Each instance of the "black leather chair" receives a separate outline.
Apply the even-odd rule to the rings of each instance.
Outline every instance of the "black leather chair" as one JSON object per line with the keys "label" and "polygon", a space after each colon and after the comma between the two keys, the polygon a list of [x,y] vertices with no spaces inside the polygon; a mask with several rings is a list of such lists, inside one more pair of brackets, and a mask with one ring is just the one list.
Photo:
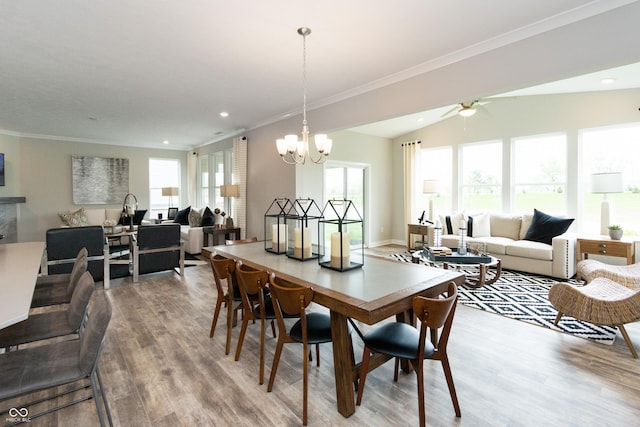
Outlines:
{"label": "black leather chair", "polygon": [[46,233],[46,242],[45,259],[41,270],[43,275],[71,273],[77,255],[82,248],[86,248],[88,253],[88,269],[95,281],[103,281],[105,289],[109,287],[109,249],[102,226],[87,226],[83,227],[73,227],[49,229]]}
{"label": "black leather chair", "polygon": [[179,267],[179,275],[184,278],[184,242],[181,240],[179,224],[165,224],[163,225],[143,225],[138,228],[137,235],[133,236],[133,281],[138,282],[140,274],[144,274],[168,270],[174,270]]}

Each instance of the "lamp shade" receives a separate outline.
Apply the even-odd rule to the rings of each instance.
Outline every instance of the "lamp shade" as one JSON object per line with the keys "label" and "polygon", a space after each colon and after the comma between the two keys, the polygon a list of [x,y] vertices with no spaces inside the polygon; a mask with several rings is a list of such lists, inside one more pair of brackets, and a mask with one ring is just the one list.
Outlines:
{"label": "lamp shade", "polygon": [[221,185],[220,190],[221,188],[221,196],[224,197],[229,197],[236,198],[240,196],[239,188],[239,184],[228,184],[226,185]]}
{"label": "lamp shade", "polygon": [[421,191],[425,194],[435,194],[440,193],[441,189],[441,185],[440,180],[434,179],[423,180],[423,191]]}
{"label": "lamp shade", "polygon": [[623,185],[622,174],[619,172],[614,172],[610,173],[597,173],[591,175],[591,193],[620,193],[624,191]]}
{"label": "lamp shade", "polygon": [[162,190],[162,196],[177,196],[178,194],[178,190],[180,190],[176,187],[163,187]]}

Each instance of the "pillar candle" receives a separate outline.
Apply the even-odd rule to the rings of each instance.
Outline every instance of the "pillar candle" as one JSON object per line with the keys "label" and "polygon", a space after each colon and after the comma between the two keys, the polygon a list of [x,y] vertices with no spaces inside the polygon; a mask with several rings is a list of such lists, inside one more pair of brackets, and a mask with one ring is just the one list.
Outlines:
{"label": "pillar candle", "polygon": [[311,244],[311,233],[309,227],[302,228],[294,228],[294,257],[303,259],[312,257]]}
{"label": "pillar candle", "polygon": [[350,237],[348,233],[342,233],[342,242],[340,239],[341,233],[336,232],[331,234],[331,258],[330,263],[331,267],[335,268],[348,267],[350,264]]}
{"label": "pillar candle", "polygon": [[467,225],[467,221],[463,219],[461,220],[460,220],[459,224],[459,228],[461,228],[466,229]]}
{"label": "pillar candle", "polygon": [[278,252],[282,252],[286,251],[286,224],[272,224],[272,250]]}

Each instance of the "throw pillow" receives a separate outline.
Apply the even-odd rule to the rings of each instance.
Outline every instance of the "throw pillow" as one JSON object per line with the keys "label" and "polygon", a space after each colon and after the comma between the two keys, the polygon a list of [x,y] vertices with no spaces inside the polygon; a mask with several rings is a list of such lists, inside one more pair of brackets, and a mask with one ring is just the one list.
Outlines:
{"label": "throw pillow", "polygon": [[[147,210],[135,210],[133,221],[134,225],[141,225],[141,223],[143,219],[146,214]],[[122,211],[121,214],[120,218],[118,222],[118,225],[130,225],[131,221],[129,217],[128,216],[124,216],[124,211]]]}
{"label": "throw pillow", "polygon": [[210,207],[206,207],[203,212],[202,215],[201,224],[199,224],[203,227],[210,226],[214,226],[215,222],[215,217],[213,213],[209,208]]}
{"label": "throw pillow", "polygon": [[532,219],[531,224],[524,238],[524,240],[534,241],[549,244],[551,244],[553,238],[566,232],[574,220],[573,218],[565,218],[555,217],[534,209],[534,213]]}
{"label": "throw pillow", "polygon": [[188,218],[189,226],[192,227],[198,227],[201,225],[202,215],[201,210],[193,208],[192,208],[189,213]]}
{"label": "throw pillow", "polygon": [[468,237],[487,237],[491,236],[490,221],[490,216],[487,212],[482,214],[478,214],[470,215],[468,221]]}
{"label": "throw pillow", "polygon": [[84,207],[75,211],[64,213],[60,213],[58,214],[63,224],[70,227],[74,227],[85,226],[89,225],[87,219]]}
{"label": "throw pillow", "polygon": [[182,225],[189,225],[189,213],[191,209],[191,207],[190,206],[182,210],[177,212],[175,218],[174,217],[174,222]]}
{"label": "throw pillow", "polygon": [[442,233],[444,235],[459,234],[459,225],[461,220],[465,220],[464,211],[461,211],[447,216],[440,215],[440,220],[443,228]]}

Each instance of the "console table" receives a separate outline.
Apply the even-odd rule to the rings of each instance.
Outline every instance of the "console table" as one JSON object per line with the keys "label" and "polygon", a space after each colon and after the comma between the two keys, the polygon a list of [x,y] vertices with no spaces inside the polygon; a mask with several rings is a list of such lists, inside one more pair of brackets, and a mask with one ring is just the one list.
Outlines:
{"label": "console table", "polygon": [[412,243],[411,236],[414,235],[420,235],[422,240],[422,246],[425,247],[425,236],[428,236],[428,226],[421,224],[408,224],[407,251],[411,251],[412,247]]}
{"label": "console table", "polygon": [[[203,235],[204,246],[215,246],[219,244],[218,241],[220,235],[224,236],[224,239],[230,239],[230,234],[234,234],[234,239],[240,239],[241,231],[240,227],[226,228],[220,228],[213,226],[215,227],[203,227]],[[209,243],[209,236],[212,236],[212,244]],[[224,240],[221,244],[225,244]]]}

